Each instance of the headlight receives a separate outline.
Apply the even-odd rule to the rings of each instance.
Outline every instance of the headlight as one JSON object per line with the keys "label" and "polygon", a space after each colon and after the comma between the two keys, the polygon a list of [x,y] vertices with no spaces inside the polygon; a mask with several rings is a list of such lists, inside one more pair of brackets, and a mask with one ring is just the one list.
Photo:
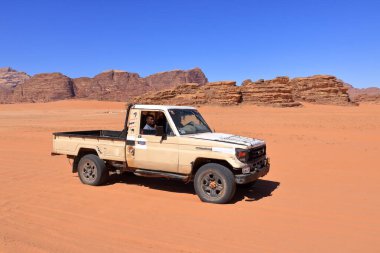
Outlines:
{"label": "headlight", "polygon": [[236,156],[238,160],[244,163],[246,163],[248,159],[248,156],[249,150],[241,149],[237,149],[235,150],[236,152]]}

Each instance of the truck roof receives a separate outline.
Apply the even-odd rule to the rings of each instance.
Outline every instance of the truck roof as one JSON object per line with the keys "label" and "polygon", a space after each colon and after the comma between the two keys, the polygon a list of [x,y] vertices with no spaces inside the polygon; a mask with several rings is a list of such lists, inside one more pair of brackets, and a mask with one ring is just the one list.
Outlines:
{"label": "truck roof", "polygon": [[151,105],[137,104],[132,108],[141,109],[157,109],[161,110],[174,109],[196,109],[195,107],[185,106],[166,105]]}

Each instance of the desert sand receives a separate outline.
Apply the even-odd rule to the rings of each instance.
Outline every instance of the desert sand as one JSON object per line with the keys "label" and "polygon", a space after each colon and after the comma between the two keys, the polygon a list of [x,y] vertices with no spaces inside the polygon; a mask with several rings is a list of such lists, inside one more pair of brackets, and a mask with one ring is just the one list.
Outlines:
{"label": "desert sand", "polygon": [[301,108],[272,108],[252,106],[213,107],[203,106],[199,108],[204,117],[217,132],[224,132],[259,138],[266,140],[272,165],[270,173],[250,189],[240,189],[232,203],[224,205],[203,204],[195,194],[192,185],[162,179],[142,178],[134,176],[113,176],[109,185],[98,187],[93,187],[81,184],[77,175],[71,173],[71,165],[65,156],[51,156],[52,132],[87,129],[122,129],[125,115],[125,104],[116,102],[72,101],[51,102],[53,103],[0,105],[0,252],[230,252],[380,252],[380,183],[380,105],[363,104],[357,107],[324,106],[307,104]]}

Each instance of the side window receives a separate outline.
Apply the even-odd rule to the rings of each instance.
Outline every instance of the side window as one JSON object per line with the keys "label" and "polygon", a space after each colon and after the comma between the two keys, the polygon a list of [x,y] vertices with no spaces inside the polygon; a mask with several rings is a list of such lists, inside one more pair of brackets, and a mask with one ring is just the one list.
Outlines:
{"label": "side window", "polygon": [[156,127],[159,126],[163,127],[165,132],[169,136],[173,136],[175,135],[170,126],[166,118],[165,114],[161,111],[142,111],[141,114],[140,130],[140,134],[145,135],[155,135],[156,133]]}
{"label": "side window", "polygon": [[140,130],[140,134],[147,135],[155,135],[156,133],[156,120],[155,113],[157,112],[151,111],[142,111],[141,114]]}

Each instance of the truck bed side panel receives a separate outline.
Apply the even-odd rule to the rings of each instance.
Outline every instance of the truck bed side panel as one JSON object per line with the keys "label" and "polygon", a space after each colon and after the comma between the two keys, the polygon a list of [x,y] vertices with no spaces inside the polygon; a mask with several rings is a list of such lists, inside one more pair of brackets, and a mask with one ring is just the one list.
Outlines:
{"label": "truck bed side panel", "polygon": [[91,137],[86,137],[58,135],[54,135],[53,144],[53,152],[59,154],[71,155],[76,156],[81,148],[91,149],[95,150],[100,158],[106,160],[122,161],[123,163],[125,160],[125,141],[122,139],[101,138]]}

